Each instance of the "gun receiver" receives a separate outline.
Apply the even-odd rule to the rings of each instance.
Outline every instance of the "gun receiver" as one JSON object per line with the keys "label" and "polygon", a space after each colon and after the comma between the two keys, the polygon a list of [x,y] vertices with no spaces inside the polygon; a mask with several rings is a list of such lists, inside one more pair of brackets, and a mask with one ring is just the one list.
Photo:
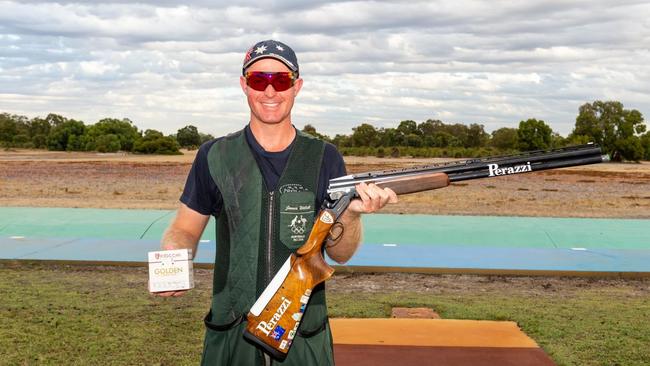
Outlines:
{"label": "gun receiver", "polygon": [[355,174],[330,180],[327,199],[317,217],[307,240],[298,250],[289,257],[251,308],[247,316],[248,322],[244,337],[261,347],[277,360],[284,360],[297,333],[301,318],[306,310],[311,292],[314,287],[332,276],[334,269],[327,264],[323,257],[323,246],[330,234],[330,230],[336,221],[356,195],[355,186],[361,182],[378,184],[378,186],[390,188],[398,194],[406,194],[446,187],[452,182],[473,179],[486,178],[566,167],[600,163],[609,159],[596,144],[582,145],[545,151],[535,151],[514,155],[491,157],[439,164]]}

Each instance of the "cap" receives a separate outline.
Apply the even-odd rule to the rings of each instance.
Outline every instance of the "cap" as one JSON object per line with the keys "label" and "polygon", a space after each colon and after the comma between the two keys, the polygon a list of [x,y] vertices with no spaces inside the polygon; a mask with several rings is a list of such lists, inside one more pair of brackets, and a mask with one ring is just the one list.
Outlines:
{"label": "cap", "polygon": [[295,52],[287,45],[281,42],[273,40],[265,40],[257,43],[247,51],[243,62],[242,73],[252,64],[257,61],[264,58],[272,58],[282,62],[291,70],[296,73],[300,72],[297,59]]}

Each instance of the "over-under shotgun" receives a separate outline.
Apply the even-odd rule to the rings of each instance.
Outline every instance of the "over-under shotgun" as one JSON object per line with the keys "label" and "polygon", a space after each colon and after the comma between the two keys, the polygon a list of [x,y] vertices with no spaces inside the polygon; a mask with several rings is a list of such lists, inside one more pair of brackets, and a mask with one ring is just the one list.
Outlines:
{"label": "over-under shotgun", "polygon": [[312,289],[317,285],[331,277],[334,271],[325,261],[323,255],[324,244],[330,235],[330,230],[339,217],[356,195],[355,185],[364,182],[390,188],[398,194],[406,194],[446,187],[452,182],[474,179],[493,177],[566,167],[599,163],[608,160],[598,145],[592,144],[583,145],[545,151],[535,151],[514,155],[492,157],[399,169],[354,174],[330,180],[327,198],[318,214],[307,241],[294,253],[289,257],[251,308],[247,316],[248,323],[244,336],[251,341],[260,346],[274,358],[282,360],[286,357],[308,304]]}

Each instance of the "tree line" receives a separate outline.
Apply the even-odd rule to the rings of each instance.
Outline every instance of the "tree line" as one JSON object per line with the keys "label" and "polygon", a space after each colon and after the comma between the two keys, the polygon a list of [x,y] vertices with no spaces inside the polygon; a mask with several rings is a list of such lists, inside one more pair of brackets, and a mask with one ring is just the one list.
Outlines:
{"label": "tree line", "polygon": [[318,133],[312,125],[306,125],[303,130],[335,144],[344,155],[359,155],[394,156],[406,155],[420,157],[474,157],[562,147],[593,142],[598,143],[613,160],[628,160],[633,161],[650,160],[650,132],[646,132],[646,128],[642,114],[637,110],[626,110],[621,102],[613,101],[596,101],[580,106],[573,131],[566,138],[554,131],[545,121],[532,118],[520,121],[517,128],[504,127],[487,134],[482,124],[448,124],[438,120],[430,119],[420,123],[410,120],[401,121],[397,127],[377,128],[366,122],[352,128],[352,134],[348,135],[337,134],[334,138]]}
{"label": "tree line", "polygon": [[31,119],[24,116],[0,113],[0,146],[7,148],[11,147],[45,149],[57,151],[87,151],[110,152],[124,151],[147,154],[180,154],[179,148],[195,148],[205,141],[212,139],[212,135],[200,133],[195,126],[189,125],[179,129],[175,135],[165,136],[162,132],[152,129],[140,131],[131,120],[125,119],[104,118],[91,125],[87,125],[82,121],[67,118],[57,114],[49,114],[44,118],[38,117]]}
{"label": "tree line", "polygon": [[[618,101],[597,101],[580,106],[573,131],[566,138],[555,132],[545,121],[532,118],[520,121],[517,128],[504,127],[487,134],[482,124],[445,123],[439,120],[430,119],[420,123],[410,120],[401,121],[398,126],[377,128],[367,122],[354,127],[350,135],[337,134],[333,138],[319,133],[308,123],[302,130],[335,144],[344,155],[402,156],[429,157],[474,157],[562,147],[590,142],[598,143],[615,160],[650,160],[650,132],[646,132],[643,115],[637,110],[628,110]],[[162,132],[151,129],[140,131],[130,119],[105,118],[91,125],[55,114],[30,119],[26,117],[2,113],[0,117],[0,146],[6,147],[40,148],[63,151],[90,151],[109,152],[124,151],[149,154],[179,154],[179,148],[195,148],[214,137],[200,132],[194,125],[188,125],[178,130],[176,134],[165,136]]]}

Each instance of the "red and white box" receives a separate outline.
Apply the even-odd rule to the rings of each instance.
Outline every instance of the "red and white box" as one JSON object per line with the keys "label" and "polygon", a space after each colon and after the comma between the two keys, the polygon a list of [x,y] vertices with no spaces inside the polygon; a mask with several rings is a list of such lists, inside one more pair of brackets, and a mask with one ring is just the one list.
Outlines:
{"label": "red and white box", "polygon": [[149,292],[160,292],[182,290],[187,290],[194,287],[193,270],[192,253],[192,249],[179,249],[175,250],[168,250],[148,252],[149,272]]}

